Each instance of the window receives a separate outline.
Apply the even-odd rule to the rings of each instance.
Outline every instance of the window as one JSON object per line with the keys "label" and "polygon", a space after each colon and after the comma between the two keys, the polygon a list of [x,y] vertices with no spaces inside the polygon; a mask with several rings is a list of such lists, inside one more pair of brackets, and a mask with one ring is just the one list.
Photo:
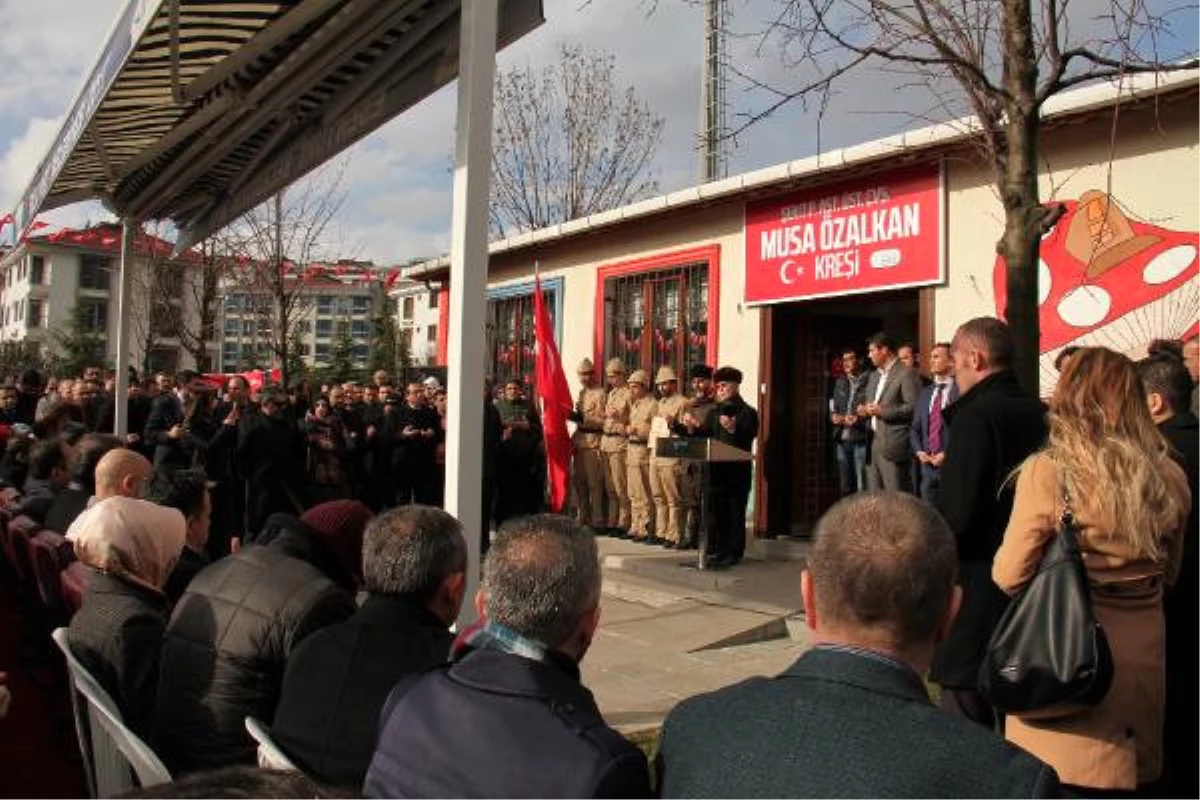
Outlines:
{"label": "window", "polygon": [[162,266],[158,275],[158,287],[167,299],[182,299],[183,293],[183,272],[181,268],[170,266]]}
{"label": "window", "polygon": [[224,369],[229,370],[237,364],[240,355],[238,343],[226,342],[223,346],[222,356]]}
{"label": "window", "polygon": [[306,319],[297,321],[295,325],[295,330],[297,334],[304,335],[308,334],[312,332],[312,321]]}
{"label": "window", "polygon": [[103,334],[107,332],[108,310],[108,303],[104,300],[80,300],[79,302],[84,330],[92,333]]}
{"label": "window", "polygon": [[244,302],[244,295],[229,295],[225,297],[224,305],[226,309],[232,311],[242,309]]}
{"label": "window", "polygon": [[148,372],[153,373],[161,372],[174,373],[179,369],[180,354],[178,348],[160,347],[153,347],[147,354]]}
{"label": "window", "polygon": [[428,308],[432,310],[438,308],[438,298],[439,292],[435,290],[431,290],[428,295]]}
{"label": "window", "polygon": [[316,323],[316,336],[319,338],[328,338],[332,336],[333,332],[333,321],[329,319],[318,319]]}
{"label": "window", "polygon": [[363,320],[356,320],[351,323],[351,328],[350,332],[352,337],[357,338],[366,338],[369,334],[369,325],[367,321]]}
{"label": "window", "polygon": [[326,362],[329,360],[330,346],[324,343],[317,343],[315,350],[315,357],[317,362]]}
{"label": "window", "polygon": [[412,346],[413,342],[412,329],[410,328],[399,330],[400,349],[410,357],[412,356]]}
{"label": "window", "polygon": [[226,336],[236,336],[240,327],[239,320],[232,318],[226,318],[224,325],[224,332]]}
{"label": "window", "polygon": [[318,314],[324,314],[328,315],[333,313],[334,299],[331,295],[319,295],[317,301],[317,310]]}
{"label": "window", "polygon": [[[534,299],[531,288],[528,293],[500,298],[489,299],[486,315],[487,350],[491,374],[495,376],[498,385],[514,376],[521,379],[534,373],[535,344],[534,325]],[[543,282],[543,293],[553,323],[555,316],[555,290],[547,288]]]}
{"label": "window", "polygon": [[427,341],[431,343],[437,343],[437,338],[438,330],[436,324],[432,324],[427,327]]}
{"label": "window", "polygon": [[27,323],[29,328],[35,328],[44,327],[43,313],[43,300],[30,298],[29,302]]}
{"label": "window", "polygon": [[[177,336],[176,310],[170,303],[160,298],[152,304],[149,323],[150,338],[164,338]],[[154,371],[163,371],[156,368]]]}
{"label": "window", "polygon": [[364,314],[370,312],[370,298],[365,296],[357,296],[352,299],[352,305],[353,313],[358,314]]}
{"label": "window", "polygon": [[255,321],[252,319],[246,319],[241,321],[242,337],[253,337],[255,330]]}
{"label": "window", "polygon": [[604,326],[604,359],[621,358],[630,373],[636,369],[653,370],[668,364],[684,375],[692,364],[707,363],[710,352],[708,321],[709,282],[707,260],[665,268],[603,278]]}
{"label": "window", "polygon": [[360,366],[367,361],[369,353],[368,347],[364,344],[355,344],[352,349],[352,359],[355,364]]}
{"label": "window", "polygon": [[404,298],[402,306],[402,318],[406,321],[411,321],[414,316],[414,298],[410,296]]}
{"label": "window", "polygon": [[80,257],[79,276],[79,287],[83,289],[105,291],[109,290],[111,267],[111,259],[102,256],[84,255]]}
{"label": "window", "polygon": [[43,256],[37,255],[30,256],[30,283],[34,285],[42,285],[45,281],[45,260]]}

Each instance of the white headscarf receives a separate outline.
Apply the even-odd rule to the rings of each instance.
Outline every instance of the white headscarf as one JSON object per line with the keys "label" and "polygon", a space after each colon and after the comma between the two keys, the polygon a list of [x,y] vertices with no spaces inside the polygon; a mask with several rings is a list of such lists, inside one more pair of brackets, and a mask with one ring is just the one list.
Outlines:
{"label": "white headscarf", "polygon": [[157,591],[161,591],[180,556],[185,540],[186,524],[183,514],[176,509],[164,507],[148,501],[120,496],[114,496],[95,504],[79,515],[69,528],[66,537],[72,541],[77,558],[84,564],[111,574],[124,580]]}

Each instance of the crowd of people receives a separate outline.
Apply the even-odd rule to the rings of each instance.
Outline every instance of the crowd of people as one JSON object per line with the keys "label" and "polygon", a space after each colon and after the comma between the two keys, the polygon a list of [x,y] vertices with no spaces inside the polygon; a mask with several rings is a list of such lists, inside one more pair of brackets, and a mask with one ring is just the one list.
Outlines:
{"label": "crowd of people", "polygon": [[[260,720],[313,784],[280,777],[292,791],[397,796],[688,797],[711,796],[1046,796],[1135,792],[1188,797],[1196,792],[1197,418],[1189,411],[1195,384],[1182,350],[1165,344],[1139,363],[1100,347],[1071,352],[1048,405],[1025,393],[1012,373],[1012,335],[1000,320],[979,317],[962,325],[937,359],[944,380],[925,387],[882,334],[867,344],[874,370],[864,376],[849,362],[830,409],[836,426],[866,433],[861,460],[848,436],[844,465],[862,463],[865,481],[821,517],[799,589],[813,646],[778,677],[754,679],[682,702],[665,720],[655,764],[607,723],[579,672],[600,624],[601,575],[595,534],[604,532],[686,546],[698,502],[711,502],[717,560],[737,563],[750,470],[712,473],[708,487],[691,485],[688,467],[652,452],[655,436],[710,436],[749,450],[758,417],[738,394],[738,370],[691,368],[691,397],[680,399],[673,370],[658,369],[652,398],[646,374],[607,363],[608,392],[592,387],[590,362],[579,365],[573,516],[539,513],[538,416],[516,383],[483,409],[497,455],[485,474],[506,504],[486,558],[478,596],[467,599],[467,531],[437,505],[429,477],[406,472],[414,464],[438,464],[438,386],[410,384],[401,402],[386,387],[380,415],[346,433],[346,419],[378,402],[380,388],[331,387],[310,408],[270,387],[253,404],[237,378],[220,400],[185,374],[176,386],[164,375],[140,432],[123,441],[92,430],[73,437],[75,415],[21,387],[1,394],[10,441],[4,462],[10,516],[35,514],[64,533],[89,580],[66,637],[74,653],[113,697],[130,729],[147,741],[182,784],[250,783],[256,748],[244,730],[247,717]],[[1096,613],[1111,645],[1116,676],[1105,698],[1087,711],[1049,720],[998,716],[975,686],[983,652],[1007,600],[1029,583],[1066,503],[1074,514]],[[383,483],[339,438],[372,441],[389,438]],[[937,493],[911,493],[916,466],[937,469]],[[246,481],[245,506],[220,495],[224,481]],[[471,601],[480,622],[452,633],[464,603]],[[13,437],[30,439],[24,459],[13,454]],[[322,467],[313,450],[347,457]]]}

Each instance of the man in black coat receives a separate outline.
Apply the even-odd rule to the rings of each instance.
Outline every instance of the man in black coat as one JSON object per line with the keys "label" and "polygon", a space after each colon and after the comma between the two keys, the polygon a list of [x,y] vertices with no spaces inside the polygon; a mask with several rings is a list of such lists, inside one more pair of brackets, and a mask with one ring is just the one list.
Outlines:
{"label": "man in black coat", "polygon": [[259,413],[243,417],[238,424],[238,437],[236,457],[238,471],[248,482],[247,523],[246,537],[251,540],[259,534],[270,515],[277,513],[300,514],[304,507],[304,439],[283,412],[285,396],[280,389],[272,387],[263,391]]}
{"label": "man in black coat", "polygon": [[994,733],[934,708],[922,680],[936,645],[951,624],[962,593],[955,585],[955,542],[945,522],[928,505],[903,492],[874,492],[851,495],[833,506],[819,522],[801,587],[806,622],[815,645],[778,678],[756,678],[682,702],[666,718],[660,742],[660,796],[668,797],[1057,797],[1059,782],[1053,770]]}
{"label": "man in black coat", "polygon": [[956,622],[935,656],[930,675],[942,688],[941,701],[944,708],[963,715],[991,729],[996,715],[976,689],[978,670],[995,625],[1009,600],[991,581],[992,563],[1011,514],[1015,480],[1010,480],[1013,470],[1044,443],[1047,431],[1044,406],[1021,387],[1011,369],[1014,348],[1010,330],[1002,320],[981,316],[962,325],[953,337],[952,352],[959,399],[945,409],[944,416],[951,433],[941,471],[940,508],[956,537],[964,600]]}
{"label": "man in black coat", "polygon": [[461,633],[449,664],[402,683],[391,694],[382,715],[379,737],[363,789],[366,797],[650,797],[647,760],[638,749],[605,724],[592,695],[580,682],[579,663],[593,639],[599,617],[600,571],[594,534],[573,520],[555,514],[517,518],[501,529],[487,559],[482,589],[475,602],[483,622]]}
{"label": "man in black coat", "polygon": [[[744,555],[746,530],[746,510],[752,483],[752,461],[720,462],[709,465],[709,485],[712,512],[707,539],[708,565],[719,568],[738,564]],[[707,419],[709,437],[749,453],[758,434],[759,420],[757,412],[739,395],[743,375],[737,368],[726,366],[715,370],[713,377],[716,393],[716,407]]]}
{"label": "man in black coat", "polygon": [[279,703],[272,727],[273,738],[306,773],[330,784],[358,790],[362,786],[378,732],[380,713],[390,691],[402,679],[447,660],[454,637],[447,630],[458,614],[465,588],[466,546],[460,523],[442,510],[410,504],[387,512],[371,520],[364,537],[363,566],[367,599],[351,619],[328,627],[307,638],[288,660]]}
{"label": "man in black coat", "polygon": [[153,400],[143,433],[144,446],[154,448],[152,462],[156,470],[166,467],[185,467],[189,465],[182,445],[185,404],[190,394],[190,385],[196,373],[186,370],[178,375],[177,381],[166,374],[157,375],[157,380],[160,394]]}
{"label": "man in black coat", "polygon": [[395,485],[395,493],[391,502],[397,506],[412,503],[431,505],[437,502],[435,458],[436,447],[441,435],[440,419],[434,409],[426,405],[424,387],[419,383],[408,383],[403,401],[386,420],[385,433],[393,443],[391,472]]}
{"label": "man in black coat", "polygon": [[1200,745],[1196,714],[1200,701],[1197,691],[1197,675],[1200,670],[1195,641],[1200,622],[1197,605],[1200,577],[1198,571],[1197,538],[1200,534],[1198,511],[1200,500],[1200,423],[1189,409],[1193,382],[1183,362],[1169,353],[1160,353],[1138,363],[1138,372],[1145,386],[1151,416],[1170,445],[1187,476],[1191,493],[1191,509],[1185,535],[1181,567],[1175,586],[1168,587],[1164,597],[1166,640],[1167,701],[1165,724],[1163,777],[1153,788],[1153,794],[1169,797],[1191,797],[1200,792],[1195,757]]}
{"label": "man in black coat", "polygon": [[255,761],[255,749],[243,726],[248,714],[268,723],[273,718],[287,660],[303,639],[317,630],[350,617],[355,610],[356,572],[360,570],[362,534],[371,512],[358,501],[340,500],[315,506],[298,519],[282,513],[271,518],[258,542],[205,568],[191,582],[172,614],[163,642],[152,746],[173,774]]}

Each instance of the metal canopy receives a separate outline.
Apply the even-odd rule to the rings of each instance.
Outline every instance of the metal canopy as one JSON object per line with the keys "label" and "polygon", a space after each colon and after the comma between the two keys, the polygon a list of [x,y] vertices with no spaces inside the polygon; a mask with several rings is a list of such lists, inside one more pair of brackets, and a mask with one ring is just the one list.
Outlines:
{"label": "metal canopy", "polygon": [[[82,200],[98,199],[123,219],[170,219],[180,231],[178,246],[187,249],[457,77],[461,0],[130,0],[49,152],[14,211],[19,230],[26,231],[37,213]],[[496,43],[501,48],[543,23],[542,0],[501,0]]]}

